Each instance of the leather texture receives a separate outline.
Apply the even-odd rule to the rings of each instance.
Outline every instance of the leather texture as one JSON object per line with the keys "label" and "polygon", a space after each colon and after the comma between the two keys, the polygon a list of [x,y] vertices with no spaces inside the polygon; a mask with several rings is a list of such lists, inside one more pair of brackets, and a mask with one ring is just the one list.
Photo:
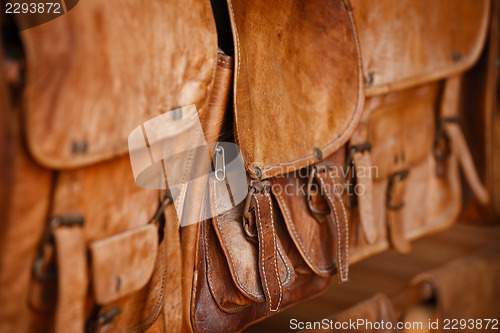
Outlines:
{"label": "leather texture", "polygon": [[24,98],[27,141],[30,151],[38,162],[52,168],[68,168],[86,165],[127,153],[127,136],[139,124],[158,115],[181,106],[195,104],[200,113],[207,112],[217,61],[217,47],[215,27],[209,1],[185,1],[180,5],[173,1],[153,0],[145,6],[134,1],[109,1],[91,0],[82,2],[67,14],[45,24],[21,32],[26,54],[27,72]]}
{"label": "leather texture", "polygon": [[[498,258],[500,254],[500,246],[494,245],[467,257],[456,260],[444,266],[427,273],[422,274],[414,278],[412,284],[420,283],[421,281],[425,281],[431,285],[435,299],[435,314],[440,320],[449,319],[476,318],[497,318],[500,311],[500,306],[498,299],[500,292],[497,282],[500,275],[500,262]],[[482,327],[481,332],[493,332],[496,330],[489,328]]]}
{"label": "leather texture", "polygon": [[157,254],[158,234],[156,227],[151,224],[138,228],[100,240],[93,242],[89,245],[89,251],[91,259],[91,263],[94,297],[98,304],[107,304],[142,288],[150,279],[154,266]]}
{"label": "leather texture", "polygon": [[446,0],[441,1],[425,0],[416,2],[411,0],[384,0],[380,1],[362,0],[353,0],[352,5],[354,18],[358,32],[362,52],[363,68],[366,84],[366,95],[371,96],[405,88],[440,79],[463,72],[472,66],[478,59],[483,48],[486,37],[489,17],[490,0],[466,0],[462,1]]}
{"label": "leather texture", "polygon": [[79,332],[83,333],[85,330],[86,308],[86,304],[88,288],[88,281],[86,247],[83,237],[81,227],[77,226],[62,226],[57,228],[53,231],[55,243],[57,263],[58,291],[54,330],[56,333],[61,332]]}
{"label": "leather texture", "polygon": [[[367,322],[376,323],[381,323],[382,321],[385,323],[384,327],[388,327],[387,323],[391,323],[395,326],[397,322],[397,317],[391,301],[386,295],[378,294],[348,309],[329,318],[328,319],[334,323],[341,323],[355,321],[359,319],[363,319]],[[377,329],[372,326],[371,330],[368,325],[364,325],[364,327],[356,330],[357,332],[368,333],[386,333],[395,332],[395,330],[389,329]],[[314,330],[308,330],[304,332],[352,332],[351,328],[341,329],[332,330],[328,329]]]}
{"label": "leather texture", "polygon": [[312,152],[318,147],[325,157],[339,149],[349,138],[360,119],[364,98],[360,55],[356,33],[348,2],[340,0],[330,1],[321,0],[304,2],[291,0],[284,0],[271,4],[265,1],[228,0],[235,48],[235,72],[234,103],[236,139],[241,149],[247,171],[251,177],[265,179],[308,166],[318,161]]}
{"label": "leather texture", "polygon": [[[299,173],[292,173],[272,179],[273,188],[280,189],[273,192],[283,214],[287,229],[303,259],[307,264],[311,270],[320,276],[328,277],[336,272],[336,266],[337,248],[334,235],[336,232],[336,228],[332,228],[330,223],[326,222],[326,216],[316,216],[312,214],[307,204],[307,194],[304,189],[307,187],[307,176],[310,176],[310,172],[301,172]],[[345,149],[339,149],[339,151],[328,157],[328,161],[332,162],[333,167],[341,168],[344,164],[344,159]],[[329,209],[319,189],[311,198],[314,202],[313,206],[320,207],[325,210]],[[331,175],[336,183],[340,184],[342,181],[342,177],[340,173],[332,174]]]}

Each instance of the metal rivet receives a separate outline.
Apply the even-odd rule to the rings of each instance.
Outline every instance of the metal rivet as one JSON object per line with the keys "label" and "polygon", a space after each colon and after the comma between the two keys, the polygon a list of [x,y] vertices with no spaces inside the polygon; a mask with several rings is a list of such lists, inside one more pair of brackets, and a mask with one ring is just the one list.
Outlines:
{"label": "metal rivet", "polygon": [[255,166],[255,168],[256,176],[259,178],[257,179],[262,179],[262,170],[257,166]]}
{"label": "metal rivet", "polygon": [[374,74],[375,73],[372,72],[368,73],[364,80],[366,85],[372,85],[374,80]]}
{"label": "metal rivet", "polygon": [[321,160],[323,156],[322,152],[319,148],[315,147],[313,151],[313,154],[316,159]]}
{"label": "metal rivet", "polygon": [[87,148],[87,142],[85,141],[75,141],[73,142],[72,143],[72,148],[71,146],[72,152],[73,154],[84,153],[86,152]]}
{"label": "metal rivet", "polygon": [[456,62],[460,62],[462,59],[462,53],[458,52],[453,52],[452,57],[453,61]]}
{"label": "metal rivet", "polygon": [[119,276],[116,281],[116,283],[115,287],[116,291],[119,291],[121,287],[121,279]]}

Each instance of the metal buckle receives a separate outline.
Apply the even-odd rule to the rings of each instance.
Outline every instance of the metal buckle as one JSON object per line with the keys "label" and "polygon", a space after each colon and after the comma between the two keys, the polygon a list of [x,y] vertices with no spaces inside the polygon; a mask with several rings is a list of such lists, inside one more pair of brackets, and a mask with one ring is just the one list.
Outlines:
{"label": "metal buckle", "polygon": [[333,164],[330,160],[326,160],[311,166],[311,173],[309,176],[307,184],[306,192],[308,207],[312,213],[317,215],[324,216],[330,213],[330,209],[326,209],[326,210],[315,207],[312,202],[312,187],[314,179],[316,173],[325,172],[333,168]]}
{"label": "metal buckle", "polygon": [[250,214],[250,205],[256,193],[268,193],[271,187],[271,183],[267,180],[262,181],[256,180],[252,180],[249,186],[249,190],[247,196],[244,208],[243,217],[243,227],[246,235],[249,240],[253,241],[257,241],[257,232],[253,232],[252,229],[255,229],[255,225],[251,223]]}
{"label": "metal buckle", "polygon": [[408,177],[409,173],[409,169],[405,169],[394,174],[390,180],[388,186],[386,203],[388,208],[394,210],[398,210],[404,207],[404,202],[398,203],[400,204],[394,205],[392,202],[392,198],[394,190],[395,187],[397,183],[404,180]]}

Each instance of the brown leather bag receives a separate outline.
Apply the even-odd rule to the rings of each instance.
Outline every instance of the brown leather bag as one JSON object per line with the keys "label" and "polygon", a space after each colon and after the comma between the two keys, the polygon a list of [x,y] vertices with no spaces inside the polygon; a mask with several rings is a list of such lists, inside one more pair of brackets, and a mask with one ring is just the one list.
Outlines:
{"label": "brown leather bag", "polygon": [[[325,203],[331,212],[307,224],[296,214],[311,215],[304,194],[299,193],[301,178],[291,178],[290,172],[297,172],[325,158],[324,164],[315,166],[311,180],[332,186],[342,181],[341,175],[328,176],[330,168],[344,165],[344,146],[360,119],[364,100],[360,53],[349,2],[345,1],[322,1],[304,2],[289,0],[273,4],[262,1],[247,2],[230,0],[228,4],[235,46],[234,106],[235,135],[249,178],[249,193],[246,201],[228,211],[200,224],[182,228],[183,252],[194,256],[193,288],[185,293],[192,298],[188,314],[194,331],[239,331],[253,322],[316,295],[327,288],[336,272],[341,282],[348,280],[348,223],[342,195],[332,194]],[[231,198],[225,195],[225,182],[212,178],[209,183],[210,205],[213,211],[231,204]],[[191,265],[185,261],[185,276],[189,276]],[[292,191],[284,193],[287,183]]]}
{"label": "brown leather bag", "polygon": [[[471,189],[482,205],[488,205],[489,197],[478,176],[458,118],[461,105],[462,74],[477,61],[484,45],[488,24],[490,1],[444,1],[437,3],[433,1],[408,2],[387,0],[379,2],[357,0],[352,3],[354,16],[359,33],[365,78],[367,99],[364,118],[350,142],[348,164],[352,162],[354,169],[364,170],[376,167],[375,172],[359,175],[356,170],[350,185],[361,183],[367,191],[351,198],[353,216],[352,241],[352,260],[356,261],[392,246],[401,253],[407,253],[412,249],[408,241],[446,228],[455,222],[462,207],[461,186],[458,169],[459,165]],[[447,19],[451,12],[454,20]]]}
{"label": "brown leather bag", "polygon": [[[11,38],[2,47],[2,58],[7,65],[1,72],[1,127],[6,136],[2,143],[0,262],[0,302],[10,305],[0,310],[0,332],[36,332],[131,331],[161,330],[181,323],[171,307],[181,309],[180,274],[181,256],[178,226],[175,219],[165,223],[164,210],[171,216],[172,206],[165,207],[170,201],[165,191],[141,189],[134,183],[126,141],[131,131],[146,120],[181,106],[195,104],[206,127],[220,122],[230,84],[231,70],[226,68],[227,56],[217,54],[217,36],[210,5],[207,1],[150,1],[146,3],[115,1],[87,0],[80,3],[69,12],[54,20],[21,32],[19,42]],[[2,21],[3,36],[16,37],[16,27]]]}

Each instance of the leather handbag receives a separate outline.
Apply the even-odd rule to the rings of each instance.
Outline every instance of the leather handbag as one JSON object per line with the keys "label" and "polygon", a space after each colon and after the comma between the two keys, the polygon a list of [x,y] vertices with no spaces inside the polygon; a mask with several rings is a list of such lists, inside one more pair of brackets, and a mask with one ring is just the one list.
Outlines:
{"label": "leather handbag", "polygon": [[[246,200],[232,209],[199,224],[182,228],[183,252],[193,256],[193,263],[184,261],[185,277],[192,271],[192,289],[186,290],[186,299],[190,299],[189,318],[193,330],[213,332],[240,331],[249,324],[325,291],[336,273],[340,282],[348,281],[348,223],[343,196],[332,193],[324,204],[331,210],[311,223],[300,215],[311,215],[304,196],[299,191],[302,178],[292,178],[289,174],[314,171],[311,181],[333,185],[342,181],[341,175],[329,175],[330,169],[344,165],[344,146],[361,118],[364,96],[361,62],[356,31],[348,1],[320,1],[304,2],[287,0],[274,4],[263,1],[248,2],[231,0],[228,5],[235,46],[234,101],[234,132],[249,179],[249,192]],[[231,197],[224,194],[225,182],[210,178],[208,188],[211,211],[231,204]],[[318,162],[324,166],[316,165],[312,170],[308,166]],[[316,202],[322,199],[313,191]]]}
{"label": "leather handbag", "polygon": [[126,138],[141,123],[180,106],[195,105],[205,126],[209,127],[221,122],[232,75],[227,56],[217,52],[217,35],[210,4],[206,1],[162,1],[134,2],[89,0],[80,2],[69,12],[54,20],[18,33],[24,15],[17,15],[18,22],[9,21],[13,16],[2,16],[2,36],[8,36],[0,48],[6,71],[2,70],[0,87],[2,140],[1,149],[2,176],[1,180],[0,301],[8,305],[0,310],[0,332],[56,332],[111,331],[143,332],[181,324],[172,308],[181,308],[182,296],[177,283],[181,282],[179,226],[170,218],[166,224],[164,214],[176,215],[165,190],[142,190],[133,180]]}

